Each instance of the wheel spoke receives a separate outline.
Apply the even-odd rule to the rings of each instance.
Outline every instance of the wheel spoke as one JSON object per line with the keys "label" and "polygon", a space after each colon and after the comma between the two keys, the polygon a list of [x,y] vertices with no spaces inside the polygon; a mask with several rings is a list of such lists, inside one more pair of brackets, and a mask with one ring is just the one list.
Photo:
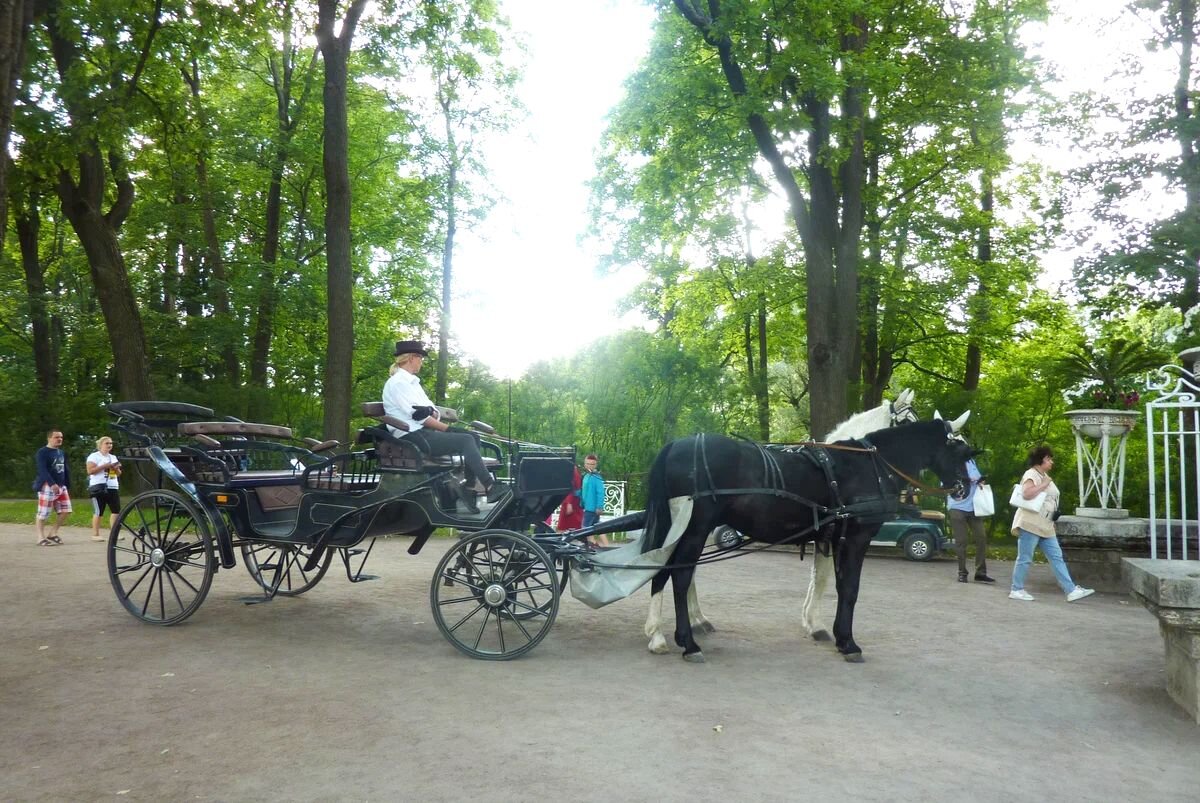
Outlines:
{"label": "wheel spoke", "polygon": [[191,584],[185,576],[176,569],[171,567],[167,566],[168,570],[183,583],[187,585],[193,592],[198,594],[199,592],[197,588]]}
{"label": "wheel spoke", "polygon": [[480,641],[481,641],[487,626],[488,619],[491,615],[491,609],[487,609],[479,630],[472,648],[478,650]]}

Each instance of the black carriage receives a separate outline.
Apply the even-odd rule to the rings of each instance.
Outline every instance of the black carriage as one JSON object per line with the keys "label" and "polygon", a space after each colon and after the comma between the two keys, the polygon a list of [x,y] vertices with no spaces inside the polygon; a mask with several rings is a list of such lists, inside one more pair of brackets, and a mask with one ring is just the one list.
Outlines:
{"label": "black carriage", "polygon": [[[218,570],[235,568],[238,554],[260,590],[248,604],[307,593],[324,578],[336,556],[352,584],[375,578],[362,572],[377,536],[399,534],[415,536],[408,552],[416,555],[436,528],[452,528],[463,535],[438,563],[429,595],[436,626],[456,648],[476,658],[510,659],[529,651],[546,635],[554,621],[565,580],[558,572],[583,551],[577,535],[554,535],[543,522],[571,489],[574,449],[549,447],[501,438],[487,425],[472,421],[485,461],[506,490],[497,502],[469,512],[454,485],[462,481],[461,457],[430,457],[387,427],[402,424],[386,417],[380,403],[363,404],[363,413],[377,422],[361,430],[353,447],[294,437],[290,428],[216,416],[210,408],[178,402],[126,402],[109,405],[119,458],[136,471],[147,488],[123,506],[110,533],[107,550],[109,574],[118,599],[133,616],[145,622],[172,626],[192,615],[203,601]],[[442,410],[442,420],[455,420],[453,410]]]}

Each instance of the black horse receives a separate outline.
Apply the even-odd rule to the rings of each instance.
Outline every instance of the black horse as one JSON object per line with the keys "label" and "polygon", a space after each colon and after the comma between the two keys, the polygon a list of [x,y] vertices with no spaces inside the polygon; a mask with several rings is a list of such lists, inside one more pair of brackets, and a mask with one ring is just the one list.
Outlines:
{"label": "black horse", "polygon": [[710,531],[724,523],[754,540],[769,543],[819,543],[818,547],[833,550],[838,604],[833,631],[838,651],[849,661],[862,661],[861,651],[852,636],[852,621],[866,548],[882,522],[895,516],[900,491],[924,470],[933,470],[946,490],[968,481],[965,464],[974,451],[954,432],[950,422],[935,420],[907,424],[871,433],[865,438],[824,447],[810,446],[788,450],[765,448],[753,442],[716,435],[697,435],[673,441],[660,451],[649,474],[645,551],[663,546],[672,523],[668,500],[678,497],[692,497],[692,515],[676,546],[669,566],[653,577],[652,593],[659,593],[671,578],[676,610],[675,642],[684,649],[684,660],[704,661],[702,651],[694,639],[686,602],[695,567]]}

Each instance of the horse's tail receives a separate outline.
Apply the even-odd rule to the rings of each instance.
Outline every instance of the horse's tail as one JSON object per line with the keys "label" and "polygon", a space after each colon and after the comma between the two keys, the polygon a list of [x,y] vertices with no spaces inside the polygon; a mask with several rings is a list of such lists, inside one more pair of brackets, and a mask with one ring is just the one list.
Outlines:
{"label": "horse's tail", "polygon": [[664,544],[671,525],[667,479],[667,462],[673,443],[669,443],[661,449],[649,472],[647,490],[647,514],[644,531],[643,552],[659,548]]}

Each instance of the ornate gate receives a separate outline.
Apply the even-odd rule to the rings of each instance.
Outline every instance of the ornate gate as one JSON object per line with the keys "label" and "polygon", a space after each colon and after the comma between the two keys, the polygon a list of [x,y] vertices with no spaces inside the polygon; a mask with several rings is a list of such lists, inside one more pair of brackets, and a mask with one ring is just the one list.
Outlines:
{"label": "ornate gate", "polygon": [[1150,558],[1182,559],[1200,559],[1200,427],[1200,409],[1194,375],[1198,365],[1187,358],[1200,357],[1186,352],[1181,355],[1187,367],[1168,365],[1161,369],[1162,382],[1153,388],[1162,394],[1146,405],[1147,445],[1149,472]]}

